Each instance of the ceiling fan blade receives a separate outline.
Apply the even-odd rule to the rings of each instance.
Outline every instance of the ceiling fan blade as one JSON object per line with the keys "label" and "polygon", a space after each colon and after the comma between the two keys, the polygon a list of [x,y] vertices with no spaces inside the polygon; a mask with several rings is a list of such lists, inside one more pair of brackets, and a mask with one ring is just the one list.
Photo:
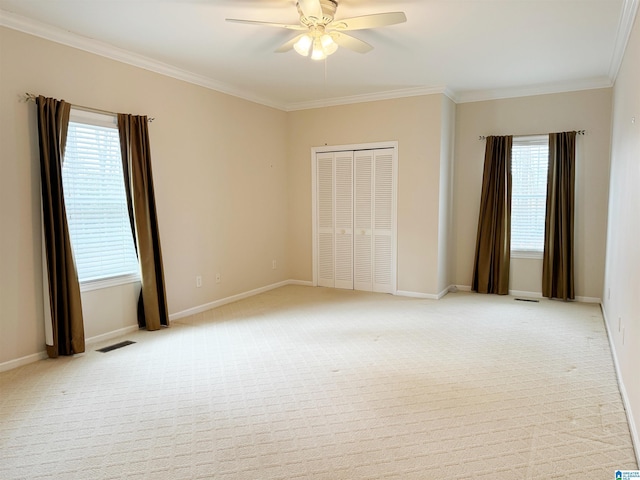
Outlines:
{"label": "ceiling fan blade", "polygon": [[327,28],[344,31],[374,28],[397,24],[406,22],[407,18],[404,12],[387,12],[389,13],[384,13],[348,18],[335,21],[329,24]]}
{"label": "ceiling fan blade", "polygon": [[366,53],[372,50],[374,48],[369,44],[356,38],[346,34],[334,31],[335,32],[331,32],[331,36],[335,42],[337,44],[341,47],[360,53]]}
{"label": "ceiling fan blade", "polygon": [[298,5],[304,16],[310,19],[322,20],[323,14],[320,2],[320,0],[298,0]]}
{"label": "ceiling fan blade", "polygon": [[293,49],[294,45],[301,37],[305,35],[306,34],[300,34],[295,37],[282,45],[277,49],[276,48],[275,53],[283,53]]}
{"label": "ceiling fan blade", "polygon": [[268,22],[238,19],[231,19],[227,18],[226,20],[227,22],[247,24],[267,26],[274,27],[283,28],[291,30],[307,30],[307,27],[299,24],[297,25],[284,24]]}

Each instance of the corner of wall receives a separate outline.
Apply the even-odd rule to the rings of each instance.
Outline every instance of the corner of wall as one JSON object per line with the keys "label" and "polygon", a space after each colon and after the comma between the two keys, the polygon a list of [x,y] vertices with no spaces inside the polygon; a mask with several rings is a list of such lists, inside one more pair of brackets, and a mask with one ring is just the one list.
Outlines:
{"label": "corner of wall", "polygon": [[438,245],[438,268],[437,291],[441,292],[447,289],[452,280],[452,262],[453,252],[450,246],[453,233],[453,178],[455,139],[455,122],[456,104],[448,97],[442,94],[441,105],[440,142],[439,194]]}

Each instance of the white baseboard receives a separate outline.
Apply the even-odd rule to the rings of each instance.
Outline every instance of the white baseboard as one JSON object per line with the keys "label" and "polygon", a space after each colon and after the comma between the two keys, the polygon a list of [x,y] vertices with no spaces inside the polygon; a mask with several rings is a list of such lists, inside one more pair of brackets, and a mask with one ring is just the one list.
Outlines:
{"label": "white baseboard", "polygon": [[312,282],[290,279],[266,286],[213,301],[208,303],[171,314],[169,317],[171,321],[207,311],[221,306],[230,303],[281,287],[288,285],[293,285],[312,286]]}
{"label": "white baseboard", "polygon": [[575,299],[577,302],[586,303],[592,303],[601,304],[602,300],[600,298],[594,297],[576,296]]}
{"label": "white baseboard", "polygon": [[[509,295],[512,296],[534,298],[541,299],[545,298],[541,292],[532,292],[513,290],[509,290]],[[581,303],[591,303],[600,304],[602,299],[594,297],[576,296],[574,301]]]}
{"label": "white baseboard", "polygon": [[[308,281],[296,280],[291,279],[263,287],[229,297],[169,315],[170,321],[198,313],[229,303],[261,293],[287,285],[313,286],[312,282]],[[41,360],[48,358],[46,351],[42,351],[37,353],[0,363],[0,372],[6,371]],[[132,325],[123,328],[85,339],[85,345],[92,345],[125,335],[138,330],[138,325]]]}
{"label": "white baseboard", "polygon": [[633,413],[626,389],[621,374],[621,372],[616,353],[616,350],[611,333],[604,305],[600,303],[606,331],[609,342],[611,352],[619,388],[625,409],[630,432],[637,463],[640,465],[640,436],[635,423]]}
{"label": "white baseboard", "polygon": [[[40,352],[4,362],[0,364],[0,372],[11,370],[41,360],[47,359],[48,356],[45,350]],[[125,335],[130,332],[138,330],[138,325],[134,325],[85,339],[85,345],[87,346]]]}
{"label": "white baseboard", "polygon": [[[509,295],[513,296],[535,298],[544,298],[541,292],[534,292],[515,290],[509,290]],[[594,303],[601,304],[601,299],[596,297],[576,296],[575,301],[583,303]],[[470,286],[457,285],[458,290],[463,291],[472,291]]]}
{"label": "white baseboard", "polygon": [[396,290],[396,295],[400,296],[413,298],[430,299],[437,300],[438,296],[434,294],[429,294],[418,292],[406,291],[398,290],[397,292]]}
{"label": "white baseboard", "polygon": [[[509,290],[509,296],[521,297],[534,298],[538,299],[539,298],[543,298],[541,292],[534,292],[515,290]],[[472,292],[471,286],[467,285],[454,285],[459,291],[468,292]]]}
{"label": "white baseboard", "polygon": [[92,345],[115,338],[122,336],[135,331],[139,330],[138,324],[134,325],[131,325],[123,328],[85,339],[85,345]]}
{"label": "white baseboard", "polygon": [[289,285],[312,286],[313,286],[313,282],[312,281],[308,281],[289,279],[286,284]]}
{"label": "white baseboard", "polygon": [[11,370],[34,362],[48,358],[46,351],[42,351],[37,353],[29,355],[19,358],[0,363],[0,372]]}
{"label": "white baseboard", "polygon": [[430,299],[434,300],[438,300],[445,296],[450,291],[451,285],[437,294],[431,294],[419,292],[406,291],[400,290],[396,291],[396,295],[401,296],[413,298]]}
{"label": "white baseboard", "polygon": [[520,297],[535,298],[539,299],[544,298],[541,292],[533,292],[514,290],[509,290],[509,295],[512,296]]}
{"label": "white baseboard", "polygon": [[456,290],[456,287],[453,285],[449,285],[448,287],[443,290],[437,295],[437,299],[440,299],[447,295],[448,293],[457,291]]}

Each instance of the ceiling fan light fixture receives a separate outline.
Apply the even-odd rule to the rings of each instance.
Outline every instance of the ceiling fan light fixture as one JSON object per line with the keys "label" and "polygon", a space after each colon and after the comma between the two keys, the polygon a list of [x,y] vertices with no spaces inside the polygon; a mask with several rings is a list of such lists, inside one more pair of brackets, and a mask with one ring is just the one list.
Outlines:
{"label": "ceiling fan light fixture", "polygon": [[283,24],[253,20],[225,19],[230,22],[264,25],[304,32],[289,40],[274,51],[278,54],[294,49],[300,56],[310,57],[314,60],[323,60],[337,51],[339,46],[360,53],[366,53],[372,50],[373,46],[357,38],[342,32],[354,30],[364,30],[393,25],[406,22],[407,18],[404,12],[393,12],[379,13],[348,18],[337,21],[334,20],[339,0],[295,0],[299,16],[299,24]]}
{"label": "ceiling fan light fixture", "polygon": [[314,60],[322,60],[326,58],[327,54],[324,49],[320,38],[315,38],[313,42],[313,49],[311,54],[311,58]]}
{"label": "ceiling fan light fixture", "polygon": [[333,39],[331,35],[325,33],[321,38],[321,44],[324,52],[328,56],[336,52],[338,48],[337,43]]}
{"label": "ceiling fan light fixture", "polygon": [[313,40],[311,36],[306,34],[301,36],[299,40],[294,44],[294,48],[296,52],[305,57],[309,55],[310,50],[313,43]]}

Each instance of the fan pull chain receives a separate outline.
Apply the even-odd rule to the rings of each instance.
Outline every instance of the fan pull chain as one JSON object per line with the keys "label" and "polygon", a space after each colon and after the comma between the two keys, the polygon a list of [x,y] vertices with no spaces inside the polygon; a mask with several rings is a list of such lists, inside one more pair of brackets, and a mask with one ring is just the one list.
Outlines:
{"label": "fan pull chain", "polygon": [[327,85],[328,73],[328,56],[324,61],[324,98],[327,99],[328,97]]}

